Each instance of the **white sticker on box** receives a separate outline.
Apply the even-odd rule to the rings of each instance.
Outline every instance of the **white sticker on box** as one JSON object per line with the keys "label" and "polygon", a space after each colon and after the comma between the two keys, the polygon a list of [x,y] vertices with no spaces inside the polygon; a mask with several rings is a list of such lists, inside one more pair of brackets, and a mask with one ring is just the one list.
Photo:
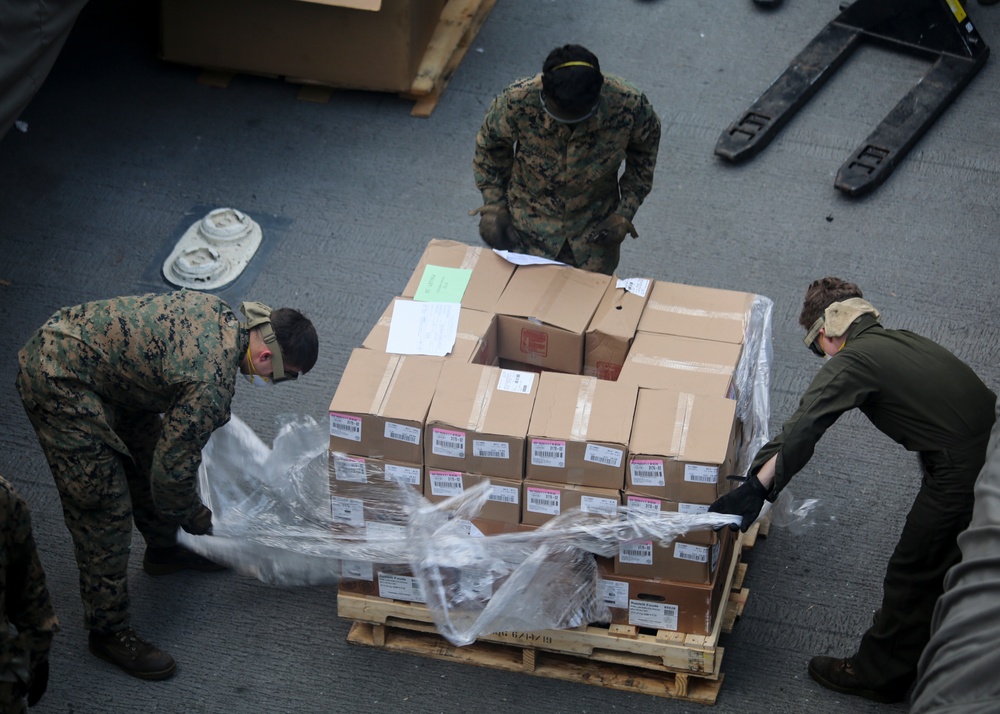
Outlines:
{"label": "white sticker on box", "polygon": [[466,442],[466,432],[432,428],[432,453],[436,455],[458,458],[465,458]]}
{"label": "white sticker on box", "polygon": [[393,481],[416,486],[420,486],[421,469],[418,467],[409,467],[400,465],[386,464],[384,475],[386,481]]}
{"label": "white sticker on box", "polygon": [[365,521],[366,533],[366,540],[371,541],[394,540],[405,540],[407,537],[407,530],[405,526],[375,521]]}
{"label": "white sticker on box", "polygon": [[566,441],[536,439],[532,439],[531,454],[531,464],[535,466],[541,466],[559,468],[565,468],[566,456]]}
{"label": "white sticker on box", "polygon": [[473,456],[480,458],[510,459],[510,447],[508,442],[479,440],[473,439]]}
{"label": "white sticker on box", "polygon": [[485,536],[482,531],[470,521],[466,520],[458,520],[457,524],[465,533],[471,537],[478,538],[486,537]]}
{"label": "white sticker on box", "polygon": [[597,591],[598,595],[608,607],[623,609],[628,608],[628,583],[621,581],[598,579]]}
{"label": "white sticker on box", "polygon": [[645,297],[649,289],[651,283],[651,279],[635,278],[630,278],[626,279],[617,279],[616,288],[623,289],[640,297]]}
{"label": "white sticker on box", "polygon": [[332,520],[337,523],[343,523],[351,525],[360,526],[364,525],[364,502],[360,499],[354,499],[337,496],[331,496],[332,516]]}
{"label": "white sticker on box", "polygon": [[687,561],[701,563],[708,563],[709,557],[709,548],[706,546],[698,546],[679,542],[675,542],[674,553],[675,558]]}
{"label": "white sticker on box", "polygon": [[653,545],[652,541],[631,541],[619,543],[619,561],[623,563],[642,565],[653,565]]}
{"label": "white sticker on box", "polygon": [[629,600],[629,624],[634,626],[676,631],[678,627],[678,618],[679,610],[678,606],[666,603],[651,602],[640,600]]}
{"label": "white sticker on box", "polygon": [[515,505],[519,503],[519,488],[505,486],[491,485],[488,496],[488,500],[498,502]]}
{"label": "white sticker on box", "polygon": [[416,427],[390,422],[386,422],[384,430],[384,438],[405,442],[414,445],[420,445],[421,427]]}
{"label": "white sticker on box", "polygon": [[371,581],[374,579],[374,573],[371,561],[364,561],[344,560],[342,563],[341,574],[344,579]]}
{"label": "white sticker on box", "polygon": [[341,481],[361,483],[368,483],[367,476],[366,460],[362,458],[351,457],[337,454],[334,458],[334,472],[336,481]]}
{"label": "white sticker on box", "polygon": [[543,489],[535,487],[527,487],[526,491],[527,499],[526,508],[530,512],[552,515],[559,515],[561,511],[560,505],[561,495],[560,491],[552,489]]}
{"label": "white sticker on box", "polygon": [[384,598],[424,603],[426,599],[420,581],[413,577],[400,575],[390,574],[378,572],[379,596]]}
{"label": "white sticker on box", "polygon": [[661,510],[661,500],[634,496],[627,496],[627,507],[634,510],[659,513]]}
{"label": "white sticker on box", "polygon": [[718,467],[692,464],[686,464],[684,478],[685,482],[690,482],[708,484],[716,484],[718,481]]}
{"label": "white sticker on box", "polygon": [[614,499],[583,495],[581,499],[580,511],[587,513],[613,516],[617,514],[618,508],[618,501]]}
{"label": "white sticker on box", "polygon": [[362,437],[362,419],[358,417],[338,413],[330,412],[330,432],[331,436],[345,439],[357,442],[360,442]]}
{"label": "white sticker on box", "polygon": [[584,459],[585,461],[616,468],[621,466],[624,454],[624,450],[611,447],[607,447],[593,444],[588,444],[586,448]]}
{"label": "white sticker on box", "polygon": [[451,497],[461,495],[464,491],[462,474],[458,472],[429,471],[428,475],[430,482],[432,496],[447,497]]}
{"label": "white sticker on box", "polygon": [[634,486],[657,486],[661,487],[665,486],[665,476],[663,460],[632,460],[629,465],[632,483]]}
{"label": "white sticker on box", "polygon": [[502,369],[498,378],[497,389],[500,391],[513,392],[523,394],[531,394],[534,381],[537,375],[533,372],[519,371],[514,370]]}
{"label": "white sticker on box", "polygon": [[692,515],[701,515],[707,513],[710,506],[705,504],[678,503],[678,513]]}

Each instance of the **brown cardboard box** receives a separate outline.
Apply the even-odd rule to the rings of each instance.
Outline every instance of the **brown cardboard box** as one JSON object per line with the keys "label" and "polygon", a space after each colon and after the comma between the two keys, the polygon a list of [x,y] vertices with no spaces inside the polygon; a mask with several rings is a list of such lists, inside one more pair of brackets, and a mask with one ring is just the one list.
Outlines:
{"label": "brown cardboard box", "polygon": [[329,452],[329,466],[332,486],[335,482],[364,484],[399,483],[411,486],[418,492],[423,493],[423,466],[418,464],[351,455],[340,452]]}
{"label": "brown cardboard box", "polygon": [[447,360],[443,365],[426,420],[424,464],[434,468],[519,480],[523,475],[527,429],[540,377],[536,374]]}
{"label": "brown cardboard box", "polygon": [[532,481],[526,479],[523,483],[522,510],[521,523],[527,525],[540,526],[557,516],[577,508],[585,512],[612,515],[616,513],[620,504],[620,491],[593,487]]}
{"label": "brown cardboard box", "polygon": [[541,376],[529,427],[525,474],[527,478],[540,481],[619,489],[623,487],[627,451],[638,391],[634,385],[621,384],[578,375],[545,372]]}
{"label": "brown cardboard box", "polygon": [[[454,349],[444,358],[479,364],[494,365],[497,361],[497,336],[496,317],[492,314],[461,307]],[[387,345],[394,307],[397,302],[408,298],[394,298],[363,342],[362,347],[385,353]]]}
{"label": "brown cardboard box", "polygon": [[659,630],[670,630],[688,634],[708,636],[712,634],[723,599],[729,570],[724,563],[717,569],[709,583],[689,583],[614,574],[610,559],[598,558],[598,591],[611,611],[613,624],[624,624]]}
{"label": "brown cardboard box", "polygon": [[163,0],[161,7],[161,57],[166,60],[203,67],[285,77],[338,87],[397,92],[410,91],[446,0],[226,0]]}
{"label": "brown cardboard box", "polygon": [[713,542],[709,545],[692,543],[679,539],[664,547],[651,540],[640,540],[620,543],[618,555],[614,559],[614,574],[647,578],[706,584],[711,582],[727,552],[732,551],[731,542],[734,538],[733,532],[726,527],[717,532],[711,531]]}
{"label": "brown cardboard box", "polygon": [[[622,494],[624,506],[632,511],[642,511],[652,513],[678,513],[690,515],[707,514],[710,504],[680,503],[664,499],[637,494],[626,491]],[[701,545],[711,545],[714,541],[711,529],[686,532],[683,537],[686,542]]]}
{"label": "brown cardboard box", "polygon": [[651,388],[670,389],[691,393],[733,398],[735,394],[735,375],[742,350],[741,345],[694,338],[638,332],[634,340],[627,359],[617,381]]}
{"label": "brown cardboard box", "polygon": [[726,398],[677,392],[670,390],[640,389],[629,447],[629,462],[626,471],[626,489],[629,493],[694,504],[711,504],[719,496],[730,491],[733,484],[724,477],[735,471],[739,431],[736,427],[735,402]]}
{"label": "brown cardboard box", "polygon": [[[617,379],[626,358],[653,284],[652,279],[632,279],[620,282],[615,276],[610,283],[586,331],[583,370],[583,374],[613,381]],[[619,282],[628,285],[628,289],[618,286]]]}
{"label": "brown cardboard box", "polygon": [[443,360],[435,357],[390,355],[359,348],[353,351],[330,405],[331,434],[330,449],[354,455],[381,458],[409,463],[423,463],[422,432],[425,418],[434,393],[434,388]]}
{"label": "brown cardboard box", "polygon": [[515,270],[515,265],[498,256],[490,249],[480,246],[470,246],[456,241],[437,239],[432,239],[426,247],[402,294],[403,297],[412,298],[416,295],[427,265],[470,270],[471,274],[468,284],[461,301],[463,307],[490,313],[494,313],[498,301]]}
{"label": "brown cardboard box", "polygon": [[610,276],[585,271],[565,266],[547,265],[518,266],[495,308],[498,317],[499,357],[535,365],[546,369],[580,375],[583,365],[584,334],[611,280]]}
{"label": "brown cardboard box", "polygon": [[638,324],[637,331],[699,338],[742,345],[755,296],[749,293],[657,281],[654,287]]}
{"label": "brown cardboard box", "polygon": [[433,503],[438,503],[450,497],[457,496],[486,480],[490,482],[491,487],[487,502],[477,514],[479,518],[511,524],[518,524],[520,520],[520,493],[521,481],[484,476],[476,474],[425,467],[425,480],[424,495],[427,500]]}
{"label": "brown cardboard box", "polygon": [[407,566],[377,564],[349,561],[344,561],[342,565],[342,576],[338,586],[339,591],[379,597],[390,600],[425,603],[426,598],[420,581],[413,576]]}

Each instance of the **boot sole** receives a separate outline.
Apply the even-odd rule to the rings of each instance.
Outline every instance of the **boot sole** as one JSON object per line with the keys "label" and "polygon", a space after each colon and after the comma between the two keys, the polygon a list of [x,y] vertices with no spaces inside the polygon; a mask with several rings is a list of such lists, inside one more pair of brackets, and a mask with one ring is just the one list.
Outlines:
{"label": "boot sole", "polygon": [[155,681],[168,679],[175,673],[176,667],[176,663],[172,663],[168,668],[162,670],[146,672],[144,671],[138,671],[126,668],[111,655],[94,648],[88,644],[88,650],[95,656],[104,661],[117,667],[122,671],[131,676],[148,681]]}
{"label": "boot sole", "polygon": [[812,679],[824,687],[831,690],[839,693],[857,696],[881,703],[886,703],[888,704],[902,702],[905,698],[905,694],[901,695],[876,690],[845,687],[834,684],[815,671],[811,663],[808,667],[808,671]]}

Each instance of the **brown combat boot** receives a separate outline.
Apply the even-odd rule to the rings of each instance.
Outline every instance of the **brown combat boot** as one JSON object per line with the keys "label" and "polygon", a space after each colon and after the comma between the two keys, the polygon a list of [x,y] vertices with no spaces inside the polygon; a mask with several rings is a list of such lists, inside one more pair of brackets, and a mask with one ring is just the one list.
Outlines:
{"label": "brown combat boot", "polygon": [[861,679],[854,667],[852,658],[841,659],[824,656],[816,656],[811,659],[808,666],[809,675],[821,685],[831,690],[846,694],[858,696],[882,703],[894,703],[902,701],[906,698],[908,687],[896,688],[876,688]]}
{"label": "brown combat boot", "polygon": [[147,547],[143,559],[143,571],[153,576],[161,576],[183,570],[194,570],[206,572],[211,572],[225,570],[225,566],[212,561],[180,545],[175,545],[170,547],[160,548]]}
{"label": "brown combat boot", "polygon": [[171,677],[175,670],[175,662],[171,656],[140,637],[129,627],[112,633],[90,632],[88,642],[88,648],[94,655],[118,667],[128,674],[141,679],[150,680],[162,680]]}

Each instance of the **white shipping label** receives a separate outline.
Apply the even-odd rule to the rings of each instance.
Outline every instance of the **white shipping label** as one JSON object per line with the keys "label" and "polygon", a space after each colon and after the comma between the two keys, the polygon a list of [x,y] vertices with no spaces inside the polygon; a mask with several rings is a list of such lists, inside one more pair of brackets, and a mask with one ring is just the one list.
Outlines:
{"label": "white shipping label", "polygon": [[613,467],[617,468],[621,467],[624,454],[624,450],[592,444],[588,444],[586,448],[584,459],[585,461]]}
{"label": "white shipping label", "polygon": [[709,504],[678,503],[678,513],[692,515],[701,515],[707,513],[710,507]]}
{"label": "white shipping label", "polygon": [[384,430],[384,438],[405,442],[416,446],[420,444],[421,433],[422,429],[418,427],[409,426],[392,422],[386,422]]}
{"label": "white shipping label", "polygon": [[597,588],[597,594],[608,607],[623,609],[628,607],[628,582],[600,579],[598,579]]}
{"label": "white shipping label", "polygon": [[559,468],[565,468],[566,456],[566,441],[561,441],[537,439],[532,439],[531,446],[531,464],[535,466],[541,466]]}
{"label": "white shipping label", "polygon": [[587,513],[613,516],[617,514],[618,508],[618,500],[584,495],[581,498],[581,503],[580,507],[581,511]]}
{"label": "white shipping label", "polygon": [[360,442],[362,437],[362,420],[358,417],[342,414],[330,412],[330,432],[331,436],[345,439],[357,442]]}
{"label": "white shipping label", "polygon": [[426,599],[420,581],[413,577],[383,573],[379,572],[378,576],[379,590],[379,596],[384,598],[424,603]]}
{"label": "white shipping label", "polygon": [[428,475],[430,481],[431,491],[431,495],[442,497],[451,497],[461,495],[464,491],[462,474],[457,472],[430,471]]}
{"label": "white shipping label", "polygon": [[709,557],[709,548],[706,546],[698,546],[679,542],[675,542],[674,553],[675,558],[687,561],[701,563],[708,563]]}
{"label": "white shipping label", "polygon": [[346,579],[372,581],[374,577],[373,567],[371,561],[364,561],[344,560],[342,563],[342,577]]}
{"label": "white shipping label", "polygon": [[519,503],[519,488],[505,486],[491,485],[487,500],[515,505]]}
{"label": "white shipping label", "polygon": [[351,525],[360,526],[364,525],[364,505],[363,500],[333,496],[331,497],[332,515],[332,520],[337,523],[343,523]]}
{"label": "white shipping label", "polygon": [[421,469],[418,467],[408,467],[400,465],[386,464],[384,475],[386,481],[394,481],[416,486],[420,486]]}
{"label": "white shipping label", "polygon": [[651,280],[640,278],[630,278],[626,279],[617,279],[616,288],[623,289],[640,297],[645,297],[651,284]]}
{"label": "white shipping label", "polygon": [[465,458],[466,440],[466,436],[465,432],[433,428],[432,431],[432,454],[457,458]]}
{"label": "white shipping label", "polygon": [[619,544],[619,560],[623,563],[642,565],[653,565],[653,545],[652,541],[632,541]]}
{"label": "white shipping label", "polygon": [[635,626],[676,631],[678,627],[678,617],[679,609],[676,605],[638,600],[629,600],[629,624]]}
{"label": "white shipping label", "polygon": [[343,456],[334,456],[334,464],[335,480],[342,481],[362,483],[367,483],[366,459]]}
{"label": "white shipping label", "polygon": [[633,496],[627,496],[627,507],[637,511],[652,512],[659,513],[661,510],[661,504],[660,500]]}
{"label": "white shipping label", "polygon": [[529,487],[526,490],[527,499],[526,508],[530,512],[552,515],[559,515],[561,511],[560,506],[561,494],[558,490]]}
{"label": "white shipping label", "polygon": [[632,483],[634,486],[665,486],[665,476],[663,460],[632,460],[629,465]]}
{"label": "white shipping label", "polygon": [[490,441],[473,439],[473,456],[480,458],[510,459],[510,447],[507,442],[499,441]]}
{"label": "white shipping label", "polygon": [[708,484],[717,484],[719,467],[690,464],[686,464],[684,478],[686,482],[690,482]]}
{"label": "white shipping label", "polygon": [[498,378],[497,389],[501,391],[511,392],[523,394],[530,394],[536,377],[536,373],[530,372],[502,369]]}
{"label": "white shipping label", "polygon": [[405,526],[374,521],[365,521],[366,533],[366,537],[368,541],[403,540],[407,539],[407,530]]}

